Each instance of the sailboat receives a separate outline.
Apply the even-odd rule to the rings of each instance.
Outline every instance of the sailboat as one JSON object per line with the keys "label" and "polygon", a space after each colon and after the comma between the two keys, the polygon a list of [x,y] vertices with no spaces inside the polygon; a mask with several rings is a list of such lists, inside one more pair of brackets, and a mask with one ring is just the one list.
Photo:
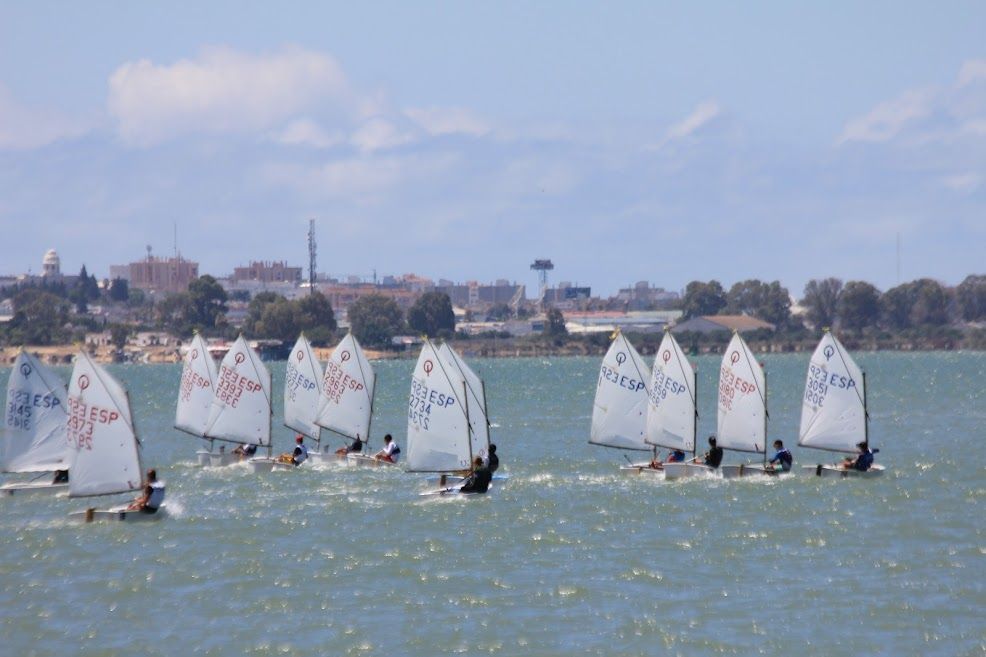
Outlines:
{"label": "sailboat", "polygon": [[[651,377],[651,371],[637,351],[618,329],[601,364],[594,401],[589,442],[591,444],[628,450],[656,452],[656,447],[646,443],[646,425],[648,398],[646,387]],[[623,467],[628,470],[637,470],[650,465],[650,460]]]}
{"label": "sailboat", "polygon": [[[204,438],[217,380],[217,370],[215,362],[209,353],[207,344],[200,334],[196,333],[184,357],[175,416],[174,427],[197,438]],[[223,454],[214,453],[214,441],[210,441],[209,449],[202,449],[197,452],[198,465],[203,466],[211,465],[213,459],[223,460]]]}
{"label": "sailboat", "polygon": [[[474,456],[468,384],[460,369],[448,362],[430,340],[425,339],[412,378],[408,409],[407,442],[407,472],[454,473],[471,469]],[[459,492],[456,488],[443,488],[426,494]]]}
{"label": "sailboat", "polygon": [[222,360],[205,432],[205,437],[242,444],[255,445],[268,448],[268,457],[249,460],[255,472],[272,470],[274,460],[271,456],[271,374],[257,354],[240,335]]}
{"label": "sailboat", "polygon": [[726,450],[763,454],[763,464],[720,465],[720,473],[726,478],[754,475],[772,474],[766,470],[767,412],[767,385],[765,371],[737,331],[726,349],[721,363],[718,396],[718,419],[717,440],[718,446]]}
{"label": "sailboat", "polygon": [[304,334],[301,334],[292,349],[286,365],[284,392],[284,425],[298,433],[316,441],[316,448],[309,458],[321,458],[321,427],[315,423],[321,396],[323,374],[321,366]]}
{"label": "sailboat", "polygon": [[[140,457],[140,449],[127,392],[119,382],[84,352],[80,352],[77,356],[68,391],[67,443],[74,451],[69,484],[69,496],[73,498],[112,495],[141,491],[144,483]],[[69,516],[89,521],[103,519],[130,521],[157,520],[164,515],[164,506],[154,515],[132,510],[126,504],[105,509],[92,508],[74,513]]]}
{"label": "sailboat", "polygon": [[337,345],[326,365],[315,422],[319,426],[341,437],[349,443],[359,437],[363,443],[363,453],[347,454],[347,460],[352,465],[392,465],[375,459],[367,453],[375,390],[375,372],[355,337],[350,332]]}
{"label": "sailboat", "polygon": [[6,483],[0,487],[0,495],[9,495],[39,492],[67,492],[68,483],[55,483],[47,476],[43,482],[37,480],[46,473],[68,469],[71,454],[65,436],[67,413],[65,385],[55,373],[40,363],[38,359],[22,349],[15,362],[8,381],[0,459],[2,471],[8,473],[43,473],[35,480]]}
{"label": "sailboat", "polygon": [[[839,341],[827,329],[810,360],[803,400],[798,446],[838,452],[855,453],[857,443],[868,442],[868,414],[865,375]],[[858,477],[871,478],[880,476],[886,470],[883,466],[874,464],[865,472],[844,468],[838,464],[820,464],[803,467],[813,469],[818,476]]]}
{"label": "sailboat", "polygon": [[[666,329],[664,337],[656,353],[648,393],[648,406],[646,422],[646,442],[657,447],[691,452],[694,459],[698,418],[696,373],[670,330]],[[693,463],[676,462],[662,464],[667,479],[673,479],[688,475],[688,471],[697,468],[712,469]],[[651,467],[645,471],[659,472]]]}

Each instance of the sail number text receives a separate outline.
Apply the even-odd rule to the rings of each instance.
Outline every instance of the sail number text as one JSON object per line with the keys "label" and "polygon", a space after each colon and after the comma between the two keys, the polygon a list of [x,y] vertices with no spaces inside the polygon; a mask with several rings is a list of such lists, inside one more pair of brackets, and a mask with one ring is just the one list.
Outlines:
{"label": "sail number text", "polygon": [[409,421],[425,430],[429,429],[430,416],[433,406],[440,408],[448,408],[456,402],[454,397],[430,388],[423,383],[412,377],[411,393],[409,401],[408,414]]}
{"label": "sail number text", "polygon": [[621,374],[615,370],[603,365],[600,370],[600,382],[606,380],[619,386],[635,392],[644,388],[644,382]]}
{"label": "sail number text", "polygon": [[27,430],[31,429],[35,409],[50,409],[60,406],[61,402],[57,397],[51,394],[43,394],[22,390],[11,390],[8,396],[6,419],[7,428]]}
{"label": "sail number text", "polygon": [[806,387],[804,401],[815,407],[821,407],[830,388],[847,390],[857,385],[852,377],[830,372],[827,369],[810,364],[809,369],[809,376]]}
{"label": "sail number text", "polygon": [[234,370],[223,365],[217,382],[216,395],[223,403],[233,408],[236,407],[244,391],[251,393],[261,390],[260,384],[246,377],[239,374]]}
{"label": "sail number text", "polygon": [[729,367],[722,367],[720,372],[719,393],[719,405],[726,410],[731,410],[733,406],[733,402],[737,395],[745,396],[755,391],[757,388],[755,384],[746,380],[733,372]]}
{"label": "sail number text", "polygon": [[66,434],[69,445],[77,449],[92,450],[92,437],[94,429],[97,424],[109,425],[121,418],[117,410],[103,408],[93,405],[88,405],[78,399],[69,397],[68,402],[68,415],[66,427]]}
{"label": "sail number text", "polygon": [[342,396],[347,390],[357,392],[364,389],[364,384],[360,382],[344,370],[339,364],[331,360],[326,365],[326,370],[323,379],[323,396],[330,401],[339,403]]}

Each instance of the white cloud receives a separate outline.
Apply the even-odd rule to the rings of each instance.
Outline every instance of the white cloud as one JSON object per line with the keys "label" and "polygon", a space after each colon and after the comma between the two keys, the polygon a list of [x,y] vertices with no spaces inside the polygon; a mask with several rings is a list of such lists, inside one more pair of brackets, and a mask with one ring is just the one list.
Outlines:
{"label": "white cloud", "polygon": [[329,134],[317,123],[310,119],[305,118],[292,121],[282,130],[274,134],[273,138],[276,142],[286,145],[308,146],[315,148],[328,148],[339,145],[345,141],[344,136],[339,134]]}
{"label": "white cloud", "polygon": [[960,87],[979,82],[986,81],[986,60],[979,59],[977,60],[971,60],[964,62],[959,72],[957,85]]}
{"label": "white cloud", "polygon": [[897,136],[908,124],[929,117],[932,112],[933,93],[928,90],[911,90],[895,99],[881,103],[868,113],[848,122],[838,140],[840,144],[854,141],[867,142],[886,142]]}
{"label": "white cloud", "polygon": [[353,91],[340,66],[331,56],[298,48],[287,48],[275,53],[255,55],[224,48],[207,48],[195,59],[162,66],[145,60],[123,64],[110,76],[108,110],[117,122],[120,135],[126,142],[137,145],[149,145],[187,134],[247,134],[269,130],[278,124],[316,110],[349,121],[375,112],[374,101]]}
{"label": "white cloud", "polygon": [[401,131],[395,124],[388,120],[380,117],[376,117],[366,122],[353,132],[349,141],[360,151],[365,153],[392,148],[412,142],[414,136],[407,132]]}
{"label": "white cloud", "polygon": [[48,145],[61,139],[79,137],[89,130],[82,121],[67,118],[54,112],[27,107],[17,102],[2,84],[0,87],[0,149],[15,150],[28,150]]}
{"label": "white cloud", "polygon": [[974,172],[969,172],[945,177],[942,181],[943,185],[950,190],[962,193],[967,193],[975,191],[982,185],[984,178],[981,174]]}
{"label": "white cloud", "polygon": [[488,134],[491,130],[489,125],[469,110],[462,108],[453,108],[431,107],[429,108],[413,108],[405,110],[405,114],[419,125],[429,134],[433,136],[460,134],[479,137]]}
{"label": "white cloud", "polygon": [[685,138],[693,134],[721,114],[721,109],[718,104],[713,101],[704,101],[697,106],[686,118],[670,127],[667,132],[665,137],[665,141]]}

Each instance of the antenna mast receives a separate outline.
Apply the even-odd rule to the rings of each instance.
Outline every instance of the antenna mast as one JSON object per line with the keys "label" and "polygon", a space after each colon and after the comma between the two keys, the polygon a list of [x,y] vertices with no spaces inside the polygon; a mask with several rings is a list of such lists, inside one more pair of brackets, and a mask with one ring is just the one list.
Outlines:
{"label": "antenna mast", "polygon": [[315,219],[309,219],[308,241],[309,261],[309,293],[314,294],[315,289],[317,262],[317,248],[315,234]]}

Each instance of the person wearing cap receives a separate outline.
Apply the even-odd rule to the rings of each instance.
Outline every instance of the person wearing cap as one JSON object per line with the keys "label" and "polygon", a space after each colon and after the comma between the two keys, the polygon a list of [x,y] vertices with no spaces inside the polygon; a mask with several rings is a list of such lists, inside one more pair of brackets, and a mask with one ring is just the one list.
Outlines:
{"label": "person wearing cap", "polygon": [[399,447],[393,439],[391,434],[386,434],[384,438],[384,447],[374,455],[375,459],[395,464],[398,462],[399,455],[401,451]]}
{"label": "person wearing cap", "polygon": [[709,467],[716,469],[719,467],[723,458],[723,449],[717,446],[717,438],[712,434],[708,439],[709,449],[701,460],[695,460],[699,463],[703,463]]}
{"label": "person wearing cap", "polygon": [[292,453],[285,453],[280,455],[278,461],[282,463],[289,463],[299,467],[308,457],[308,450],[303,441],[304,438],[302,434],[296,434],[296,444]]}
{"label": "person wearing cap", "polygon": [[358,434],[349,446],[344,446],[336,450],[335,454],[340,457],[345,456],[350,453],[361,453],[363,448],[363,442]]}
{"label": "person wearing cap", "polygon": [[156,513],[163,503],[165,496],[165,483],[157,480],[156,470],[152,468],[147,471],[147,479],[141,496],[137,498],[128,506],[128,510],[135,510],[145,513],[151,514]]}

